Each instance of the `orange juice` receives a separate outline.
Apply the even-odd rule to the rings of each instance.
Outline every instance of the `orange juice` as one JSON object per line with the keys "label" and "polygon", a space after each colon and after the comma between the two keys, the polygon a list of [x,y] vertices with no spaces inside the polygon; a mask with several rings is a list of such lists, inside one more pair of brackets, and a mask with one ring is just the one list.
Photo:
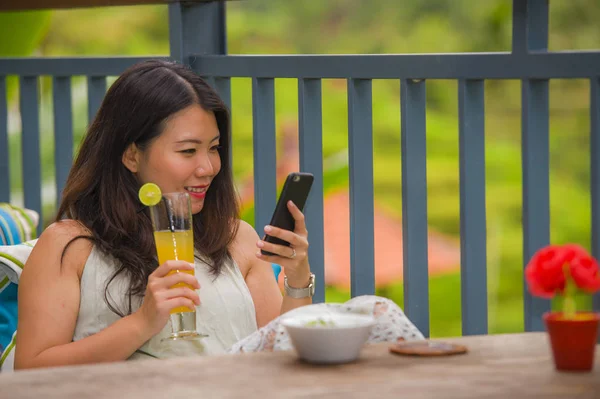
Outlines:
{"label": "orange juice", "polygon": [[[169,260],[182,260],[194,264],[194,256],[193,233],[191,230],[177,230],[173,232],[166,230],[155,231],[154,235],[159,264],[162,264]],[[185,307],[176,307],[170,313],[190,312],[195,310]],[[171,288],[188,286],[192,290],[192,286],[182,283],[178,283]],[[194,275],[194,270],[186,270],[182,272]],[[172,271],[170,274],[176,273]]]}

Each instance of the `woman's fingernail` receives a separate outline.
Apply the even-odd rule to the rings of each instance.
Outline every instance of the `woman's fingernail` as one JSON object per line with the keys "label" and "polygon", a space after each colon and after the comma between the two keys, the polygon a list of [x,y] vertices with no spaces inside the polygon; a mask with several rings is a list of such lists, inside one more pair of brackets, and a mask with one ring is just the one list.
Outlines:
{"label": "woman's fingernail", "polygon": [[261,257],[262,255],[261,251],[257,251],[256,254],[257,257]]}
{"label": "woman's fingernail", "polygon": [[261,248],[264,247],[264,242],[262,241],[258,241],[257,244],[257,246]]}
{"label": "woman's fingernail", "polygon": [[267,226],[264,227],[264,231],[268,233],[272,231],[272,227],[267,225]]}

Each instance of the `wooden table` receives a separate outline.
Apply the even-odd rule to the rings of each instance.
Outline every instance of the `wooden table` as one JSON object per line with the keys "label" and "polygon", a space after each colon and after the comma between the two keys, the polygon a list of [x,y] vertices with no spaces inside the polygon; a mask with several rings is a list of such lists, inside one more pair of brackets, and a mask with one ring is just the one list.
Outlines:
{"label": "wooden table", "polygon": [[455,338],[443,340],[468,345],[469,354],[438,358],[416,358],[388,354],[388,344],[367,345],[363,351],[359,360],[350,364],[334,366],[314,366],[298,361],[293,352],[263,353],[131,362],[25,371],[0,375],[0,398],[22,399],[111,398],[184,398],[188,399],[223,398],[257,398],[266,399],[274,397],[347,398],[496,398],[509,399],[537,397],[569,399],[582,398],[600,398],[600,355],[597,355],[594,371],[590,373],[561,373],[554,370],[546,335],[542,333],[526,333]]}

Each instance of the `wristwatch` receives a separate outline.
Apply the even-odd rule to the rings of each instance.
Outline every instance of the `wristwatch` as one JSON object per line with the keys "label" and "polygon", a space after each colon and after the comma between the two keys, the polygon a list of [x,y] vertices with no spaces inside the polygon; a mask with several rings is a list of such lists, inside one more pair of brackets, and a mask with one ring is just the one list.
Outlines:
{"label": "wristwatch", "polygon": [[315,292],[315,275],[311,272],[309,281],[308,286],[304,288],[293,288],[288,285],[287,276],[284,276],[284,286],[286,295],[292,298],[300,299],[302,298],[313,297]]}

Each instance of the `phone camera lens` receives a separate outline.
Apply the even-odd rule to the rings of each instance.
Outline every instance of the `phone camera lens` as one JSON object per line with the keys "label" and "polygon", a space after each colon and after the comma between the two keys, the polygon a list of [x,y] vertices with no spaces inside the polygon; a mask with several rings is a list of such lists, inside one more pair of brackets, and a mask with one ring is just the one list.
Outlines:
{"label": "phone camera lens", "polygon": [[293,180],[294,182],[298,182],[300,180],[300,176],[294,176]]}

